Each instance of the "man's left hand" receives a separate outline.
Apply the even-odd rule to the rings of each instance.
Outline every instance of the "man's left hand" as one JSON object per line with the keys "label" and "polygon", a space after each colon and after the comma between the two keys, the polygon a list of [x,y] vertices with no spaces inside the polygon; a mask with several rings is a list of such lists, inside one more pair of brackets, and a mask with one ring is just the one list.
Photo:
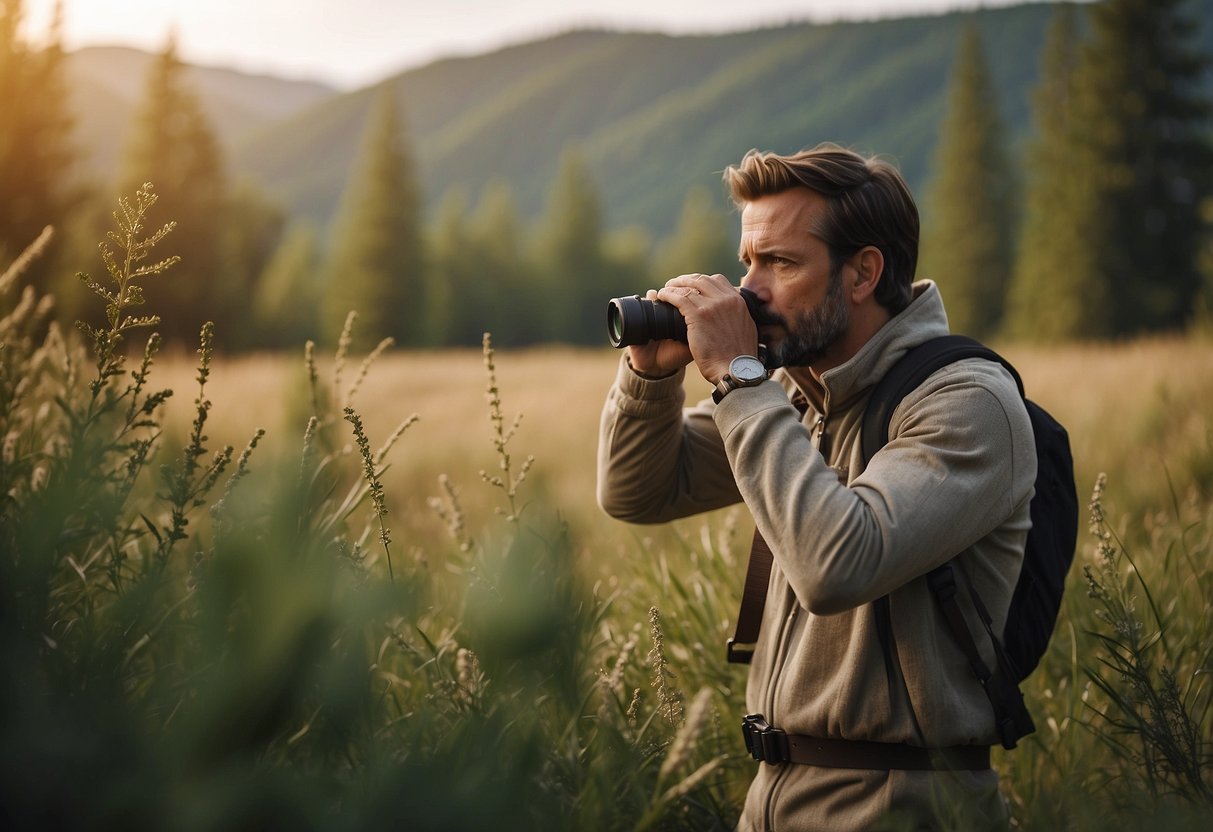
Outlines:
{"label": "man's left hand", "polygon": [[716,385],[727,372],[732,359],[740,355],[758,355],[757,329],[746,304],[736,288],[722,275],[687,274],[670,279],[658,293],[658,299],[670,303],[679,310],[687,324],[688,345],[699,371],[709,383]]}

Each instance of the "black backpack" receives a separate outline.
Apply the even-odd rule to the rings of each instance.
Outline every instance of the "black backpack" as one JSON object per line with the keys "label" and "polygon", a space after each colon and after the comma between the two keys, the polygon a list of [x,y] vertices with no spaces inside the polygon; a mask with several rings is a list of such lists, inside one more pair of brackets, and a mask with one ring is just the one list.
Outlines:
{"label": "black backpack", "polygon": [[[968,593],[996,652],[997,666],[991,671],[982,660],[956,599],[958,589],[952,562],[947,563],[928,574],[927,579],[952,632],[991,701],[1004,748],[1015,748],[1016,740],[1036,730],[1017,686],[1038,665],[1052,634],[1061,603],[1065,579],[1072,562],[1077,541],[1078,509],[1071,451],[1066,431],[1044,408],[1024,398],[1035,439],[1038,468],[1030,511],[1032,526],[1027,537],[1024,560],[1002,634],[994,634],[991,618],[976,591]],[[1014,367],[995,352],[971,338],[951,335],[933,339],[909,351],[875,387],[864,415],[862,446],[865,463],[887,442],[890,417],[899,402],[937,370],[962,358],[982,358],[1000,363],[1010,372],[1023,396],[1023,383]],[[889,658],[888,596],[876,601],[877,626]]]}

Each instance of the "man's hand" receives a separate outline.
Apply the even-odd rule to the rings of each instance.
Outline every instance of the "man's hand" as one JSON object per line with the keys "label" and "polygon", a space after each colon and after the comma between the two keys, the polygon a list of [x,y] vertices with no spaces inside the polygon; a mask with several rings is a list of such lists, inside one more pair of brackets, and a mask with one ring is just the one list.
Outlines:
{"label": "man's hand", "polygon": [[745,302],[735,287],[722,275],[691,274],[673,278],[657,294],[658,298],[677,307],[687,322],[689,350],[701,374],[711,384],[716,385],[727,372],[731,360],[739,355],[758,355],[758,331]]}
{"label": "man's hand", "polygon": [[[668,376],[693,361],[693,357],[687,344],[674,340],[654,340],[645,344],[629,346],[629,363],[634,370],[646,376],[657,377]],[[650,289],[646,294],[646,299],[652,301],[658,300],[658,290]]]}

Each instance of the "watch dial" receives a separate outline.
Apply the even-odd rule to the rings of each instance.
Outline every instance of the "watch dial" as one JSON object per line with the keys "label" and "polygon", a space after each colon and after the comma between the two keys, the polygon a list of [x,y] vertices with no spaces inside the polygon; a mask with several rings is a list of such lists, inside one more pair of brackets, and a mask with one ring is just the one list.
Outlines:
{"label": "watch dial", "polygon": [[730,368],[730,374],[740,382],[750,382],[765,379],[767,374],[765,366],[755,358],[747,356],[743,356],[734,360]]}

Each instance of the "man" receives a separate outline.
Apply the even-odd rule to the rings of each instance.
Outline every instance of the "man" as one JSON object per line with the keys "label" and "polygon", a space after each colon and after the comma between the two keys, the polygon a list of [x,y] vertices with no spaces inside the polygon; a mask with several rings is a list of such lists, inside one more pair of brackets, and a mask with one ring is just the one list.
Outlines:
{"label": "man", "polygon": [[[688,343],[661,341],[628,348],[605,404],[599,439],[599,504],[614,517],[640,523],[662,522],[744,501],[774,555],[762,625],[748,677],[746,706],[801,746],[829,746],[812,763],[760,762],[739,823],[743,830],[848,830],[906,823],[918,829],[961,807],[967,829],[1006,823],[987,749],[998,740],[990,703],[942,619],[923,575],[953,558],[964,598],[969,584],[981,595],[1001,631],[1022,560],[1036,465],[1031,425],[1014,381],[1000,365],[979,359],[961,360],[937,372],[892,412],[888,443],[864,468],[858,436],[871,388],[908,349],[948,331],[941,295],[932,281],[914,282],[919,228],[917,209],[901,177],[891,166],[830,144],[788,156],[752,152],[724,175],[741,215],[742,283],[760,302],[753,318],[738,291],[721,275],[686,274],[648,296],[675,305],[686,320]],[[713,399],[683,410],[685,367],[691,363],[716,390]],[[882,642],[872,601],[888,595],[889,635]],[[762,342],[773,377],[751,373]],[[970,630],[982,627],[966,602]]]}

